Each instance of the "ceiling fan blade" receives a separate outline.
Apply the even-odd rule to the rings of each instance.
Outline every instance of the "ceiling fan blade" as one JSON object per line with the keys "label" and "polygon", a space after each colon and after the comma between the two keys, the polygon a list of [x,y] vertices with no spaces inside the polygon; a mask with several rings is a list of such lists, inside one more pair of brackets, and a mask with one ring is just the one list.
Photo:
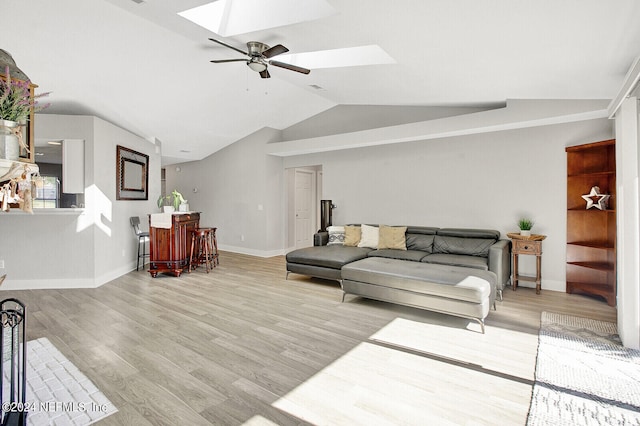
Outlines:
{"label": "ceiling fan blade", "polygon": [[309,74],[310,70],[305,68],[281,62],[275,61],[269,61],[269,64],[294,71],[305,74]]}
{"label": "ceiling fan blade", "polygon": [[248,62],[247,59],[226,59],[222,60],[211,60],[210,62],[214,63],[218,63],[235,62]]}
{"label": "ceiling fan blade", "polygon": [[261,78],[270,78],[270,74],[269,74],[268,70],[264,69],[266,70],[260,72],[259,75],[260,73]]}
{"label": "ceiling fan blade", "polygon": [[262,55],[266,58],[270,58],[281,54],[289,51],[289,49],[284,46],[280,44],[278,44],[262,52]]}
{"label": "ceiling fan blade", "polygon": [[210,38],[209,39],[209,40],[219,44],[236,51],[245,55],[248,55],[248,52],[242,50],[226,43],[216,39]]}

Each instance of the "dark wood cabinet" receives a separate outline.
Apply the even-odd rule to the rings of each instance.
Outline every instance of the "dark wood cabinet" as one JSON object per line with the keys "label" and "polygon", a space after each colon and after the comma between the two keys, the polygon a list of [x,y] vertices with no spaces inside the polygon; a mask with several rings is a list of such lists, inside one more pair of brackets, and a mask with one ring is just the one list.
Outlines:
{"label": "dark wood cabinet", "polygon": [[178,277],[184,270],[188,270],[192,235],[192,231],[199,227],[200,214],[196,212],[193,213],[173,214],[170,229],[152,227],[150,217],[150,265],[149,272],[152,277],[156,277],[158,273],[170,273]]}
{"label": "dark wood cabinet", "polygon": [[[607,140],[594,143],[566,148],[567,158],[567,287],[567,293],[579,292],[599,296],[605,299],[610,306],[615,306],[616,302],[616,183],[615,140]],[[600,187],[600,193],[610,195],[607,209],[594,208],[586,209],[586,202],[582,195],[589,194],[593,186]]]}

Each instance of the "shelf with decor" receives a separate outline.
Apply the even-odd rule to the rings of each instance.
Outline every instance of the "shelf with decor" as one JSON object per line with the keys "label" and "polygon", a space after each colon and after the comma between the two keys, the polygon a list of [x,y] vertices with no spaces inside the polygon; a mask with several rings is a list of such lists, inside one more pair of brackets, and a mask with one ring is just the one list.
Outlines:
{"label": "shelf with decor", "polygon": [[[608,214],[615,213],[615,211],[617,210],[608,208],[609,209],[603,210],[597,210],[589,211],[588,213],[591,214],[598,212],[602,214]],[[568,212],[572,212],[587,213],[587,209],[586,211],[584,208],[570,208],[572,209],[567,209]]]}
{"label": "shelf with decor", "polygon": [[611,306],[616,306],[616,199],[615,195],[616,185],[615,140],[607,140],[594,143],[566,148],[567,160],[567,214],[566,277],[568,293],[581,293],[601,297]]}
{"label": "shelf with decor", "polygon": [[33,131],[34,113],[44,107],[38,105],[37,99],[49,93],[34,95],[34,91],[36,87],[18,67],[9,53],[0,49],[0,97],[2,101],[0,105],[0,206],[1,210],[6,212],[15,207],[29,213],[33,213],[33,201],[36,190],[36,182],[32,177],[38,173],[39,169],[35,161],[34,138]]}
{"label": "shelf with decor", "polygon": [[[2,156],[1,160],[14,162],[31,163],[35,163],[34,134],[34,126],[33,126],[35,110],[33,104],[36,103],[34,91],[38,86],[30,82],[28,79],[16,78],[14,74],[22,75],[21,71],[17,70],[20,72],[10,74],[12,84],[18,87],[24,87],[31,104],[27,118],[16,123],[5,117],[0,116],[0,122],[2,129],[2,135],[10,136],[16,133],[8,131],[10,123],[17,124],[20,128],[20,134],[21,141],[15,158],[6,158]],[[5,83],[7,80],[6,67],[2,56],[2,52],[0,49],[0,77]],[[2,148],[3,155],[7,155],[4,146]],[[6,165],[0,163],[0,167],[6,168]],[[0,175],[3,174],[0,168]]]}

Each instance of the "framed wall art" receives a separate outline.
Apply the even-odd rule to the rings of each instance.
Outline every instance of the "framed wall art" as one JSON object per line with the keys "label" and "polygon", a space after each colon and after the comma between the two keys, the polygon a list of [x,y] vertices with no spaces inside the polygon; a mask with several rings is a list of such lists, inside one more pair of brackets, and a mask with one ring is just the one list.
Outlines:
{"label": "framed wall art", "polygon": [[149,156],[125,147],[117,145],[116,172],[116,200],[148,200],[149,159]]}

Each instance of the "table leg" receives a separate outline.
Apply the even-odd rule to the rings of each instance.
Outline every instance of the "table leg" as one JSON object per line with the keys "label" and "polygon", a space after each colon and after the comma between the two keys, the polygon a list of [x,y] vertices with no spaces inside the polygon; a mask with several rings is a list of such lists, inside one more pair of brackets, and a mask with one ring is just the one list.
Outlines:
{"label": "table leg", "polygon": [[219,265],[219,255],[217,243],[217,239],[214,233],[214,242],[215,256],[216,264]]}
{"label": "table leg", "polygon": [[192,269],[193,261],[194,246],[196,237],[195,235],[193,236],[192,237],[190,250],[189,263],[188,272],[190,273]]}
{"label": "table leg", "polygon": [[541,290],[541,256],[537,254],[536,259],[536,294],[540,294]]}
{"label": "table leg", "polygon": [[515,253],[513,253],[512,258],[512,264],[513,262],[512,271],[512,290],[515,291],[517,287],[518,266],[518,255]]}

